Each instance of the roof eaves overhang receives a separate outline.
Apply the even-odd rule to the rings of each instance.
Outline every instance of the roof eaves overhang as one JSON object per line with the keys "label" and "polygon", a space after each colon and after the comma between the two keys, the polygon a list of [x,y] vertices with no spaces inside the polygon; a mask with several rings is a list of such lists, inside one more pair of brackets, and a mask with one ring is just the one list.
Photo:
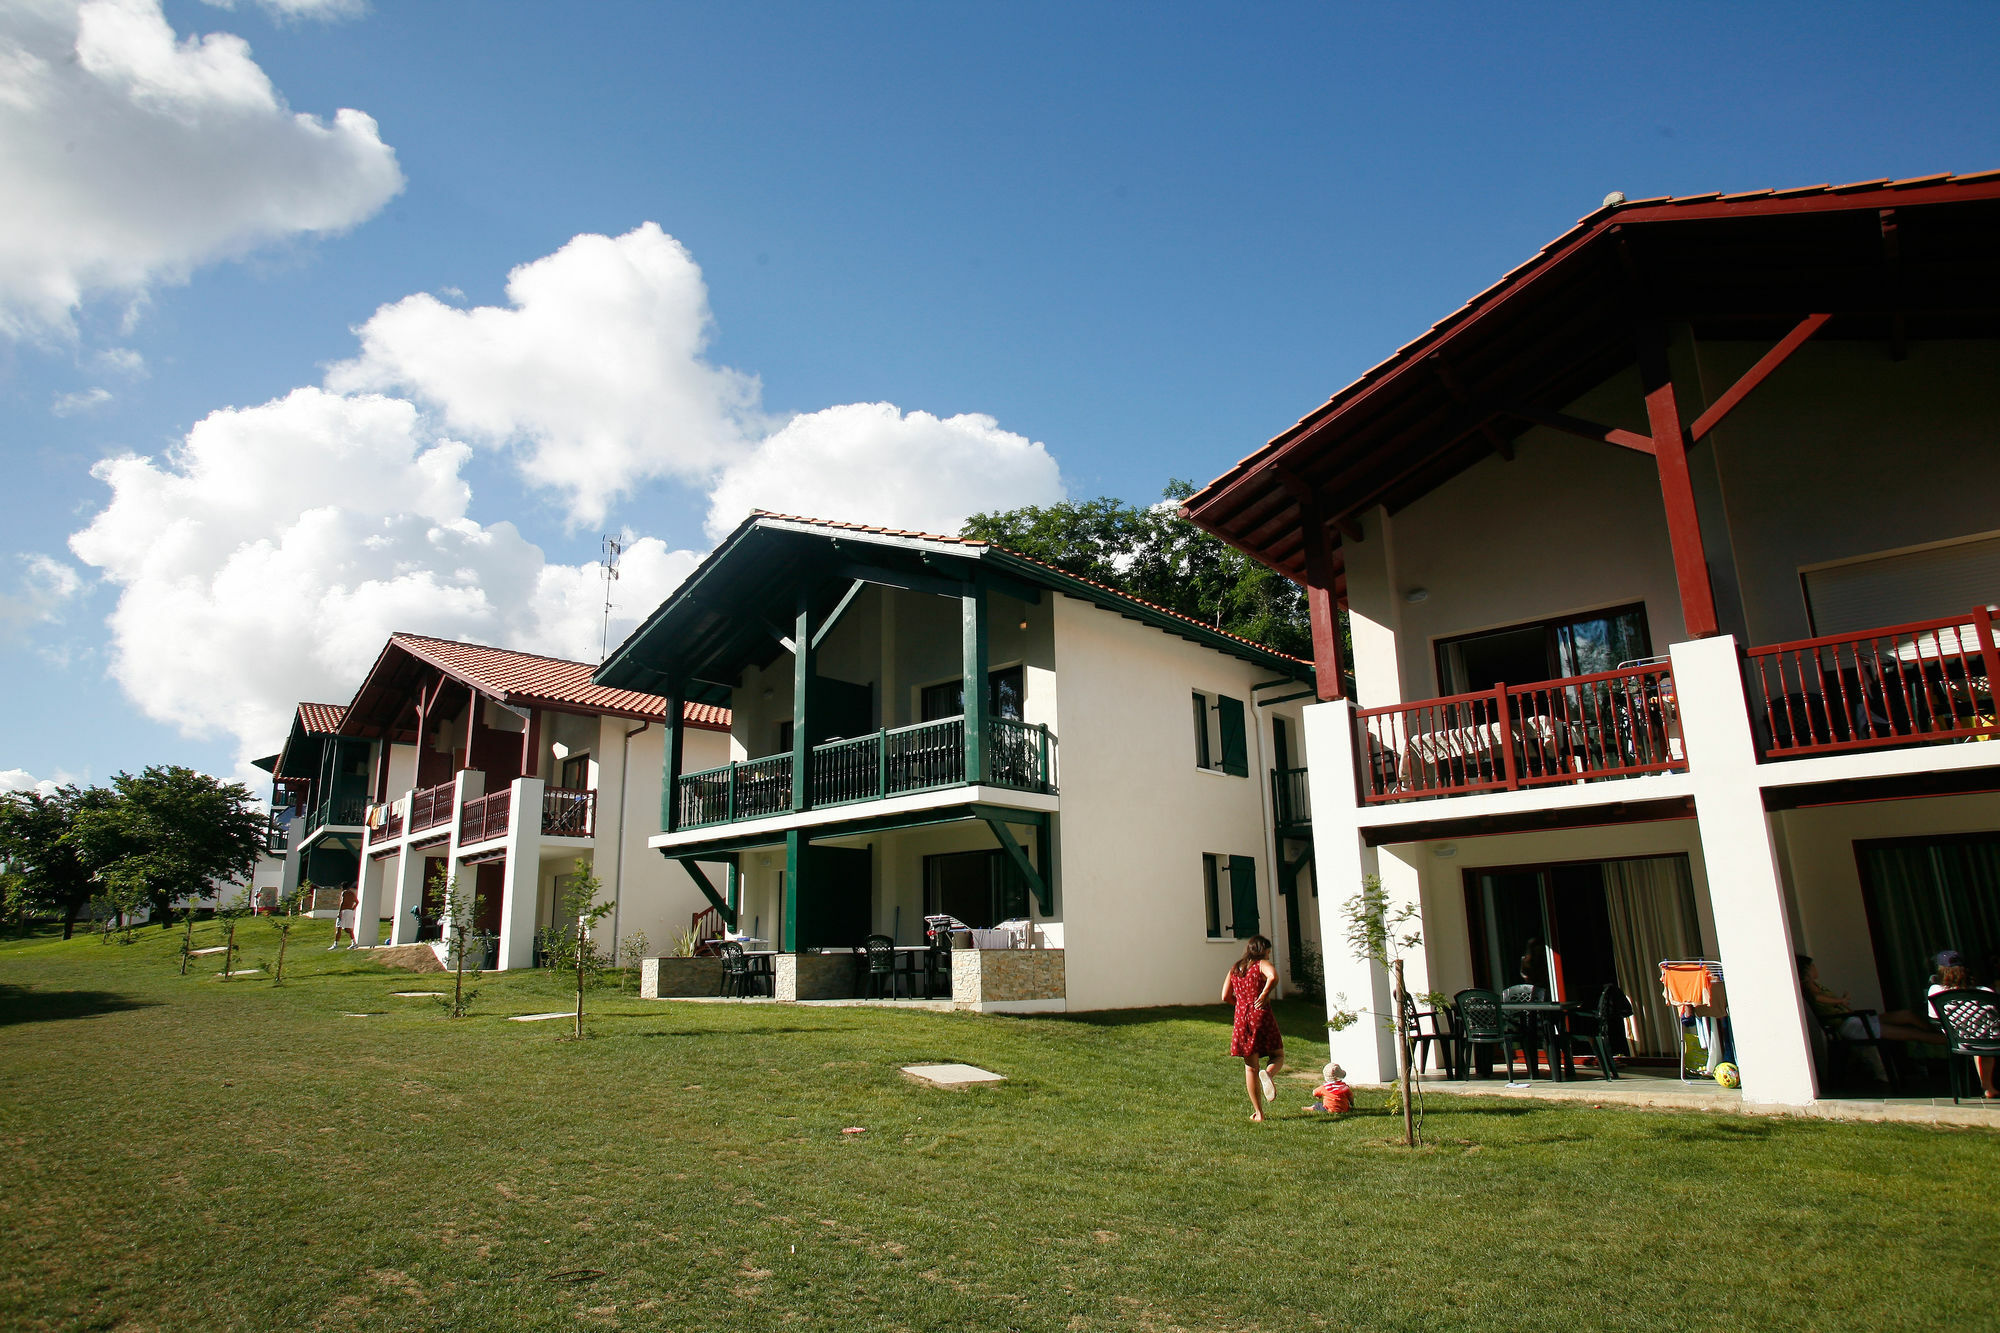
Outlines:
{"label": "roof eaves overhang", "polygon": [[[1274,535],[1299,531],[1299,512],[1285,477],[1353,421],[1371,427],[1370,415],[1413,383],[1441,402],[1449,396],[1449,387],[1428,383],[1446,376],[1458,350],[1537,292],[1557,288],[1614,246],[1606,242],[1622,233],[1645,234],[1652,228],[1674,224],[1913,208],[2000,199],[2000,171],[1787,190],[1633,200],[1596,209],[1508,274],[1355,380],[1187,500],[1180,512],[1190,521],[1292,579],[1303,582],[1302,542]],[[1404,496],[1438,484],[1490,450],[1490,433],[1484,432],[1488,444],[1420,460],[1395,481],[1362,498],[1373,500],[1400,487]],[[1359,508],[1335,494],[1324,505],[1333,519]],[[1580,391],[1573,376],[1551,378],[1550,393]],[[1341,531],[1328,533],[1338,562]],[[1457,438],[1482,430],[1476,422]]]}

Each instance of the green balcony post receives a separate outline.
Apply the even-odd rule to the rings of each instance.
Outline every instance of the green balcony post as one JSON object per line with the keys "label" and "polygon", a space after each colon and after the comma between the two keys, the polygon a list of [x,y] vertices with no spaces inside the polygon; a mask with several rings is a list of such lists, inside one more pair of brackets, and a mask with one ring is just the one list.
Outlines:
{"label": "green balcony post", "polygon": [[733,822],[737,816],[738,791],[737,782],[737,761],[729,761],[726,782],[726,819]]}
{"label": "green balcony post", "polygon": [[887,749],[886,739],[887,735],[887,727],[878,730],[876,759],[877,763],[877,793],[878,799],[886,796],[888,780]]}
{"label": "green balcony post", "polygon": [[784,952],[796,952],[799,897],[801,892],[800,873],[805,856],[803,838],[799,830],[793,829],[786,833],[786,874],[782,909],[780,950]]}
{"label": "green balcony post", "polygon": [[1047,724],[1039,724],[1039,752],[1038,789],[1043,792],[1050,790],[1049,735]]}
{"label": "green balcony post", "polygon": [[680,828],[681,820],[679,796],[681,771],[684,757],[684,729],[685,713],[682,684],[671,681],[664,697],[666,730],[662,792],[662,828],[665,833],[674,833]]}
{"label": "green balcony post", "polygon": [[975,571],[970,591],[961,596],[963,676],[964,782],[970,785],[982,785],[988,777],[987,753],[988,683],[989,640],[984,585]]}
{"label": "green balcony post", "polygon": [[798,595],[794,637],[794,670],[791,811],[804,811],[811,806],[810,778],[812,723],[810,708],[815,657],[809,588],[801,588]]}

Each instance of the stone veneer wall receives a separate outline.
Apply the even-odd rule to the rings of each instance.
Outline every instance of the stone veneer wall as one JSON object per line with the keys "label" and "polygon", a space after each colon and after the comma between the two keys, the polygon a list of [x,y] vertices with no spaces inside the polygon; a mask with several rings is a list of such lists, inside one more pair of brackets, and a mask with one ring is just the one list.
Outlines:
{"label": "stone veneer wall", "polygon": [[995,1005],[1061,1001],[1066,997],[1066,957],[1062,949],[1017,949],[995,950],[954,949],[952,953],[952,997],[956,1008],[981,1008]]}
{"label": "stone veneer wall", "polygon": [[837,999],[853,999],[858,995],[861,957],[854,954],[780,954],[774,958],[775,982],[775,997],[782,1001]]}
{"label": "stone veneer wall", "polygon": [[641,998],[691,998],[720,996],[724,961],[718,957],[656,957],[643,959],[640,992]]}

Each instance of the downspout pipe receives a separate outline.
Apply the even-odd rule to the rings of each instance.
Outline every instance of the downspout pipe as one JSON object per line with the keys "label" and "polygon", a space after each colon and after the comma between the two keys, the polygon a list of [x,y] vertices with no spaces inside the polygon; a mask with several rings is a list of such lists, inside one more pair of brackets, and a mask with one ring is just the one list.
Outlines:
{"label": "downspout pipe", "polygon": [[630,743],[633,738],[647,730],[651,725],[649,721],[625,733],[622,747],[620,797],[615,864],[617,887],[614,895],[613,932],[612,943],[613,965],[619,965],[617,954],[621,946],[620,925],[624,881],[623,874],[627,812],[629,808],[629,771]]}

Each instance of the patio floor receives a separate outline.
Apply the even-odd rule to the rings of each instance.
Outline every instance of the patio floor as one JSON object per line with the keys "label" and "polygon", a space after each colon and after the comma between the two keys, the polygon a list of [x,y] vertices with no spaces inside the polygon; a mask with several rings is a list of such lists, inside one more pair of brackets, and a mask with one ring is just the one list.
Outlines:
{"label": "patio floor", "polygon": [[1621,1078],[1608,1081],[1587,1070],[1576,1080],[1558,1083],[1539,1077],[1524,1087],[1507,1087],[1503,1074],[1461,1082],[1433,1070],[1421,1078],[1425,1093],[1573,1101],[1605,1105],[1755,1114],[1796,1115],[1840,1120],[1938,1124],[2000,1129],[2000,1103],[1974,1099],[1954,1105],[1949,1095],[1872,1098],[1864,1096],[1829,1096],[1803,1107],[1746,1103],[1740,1090],[1726,1089],[1705,1078],[1684,1083],[1672,1069],[1629,1067],[1620,1070]]}

